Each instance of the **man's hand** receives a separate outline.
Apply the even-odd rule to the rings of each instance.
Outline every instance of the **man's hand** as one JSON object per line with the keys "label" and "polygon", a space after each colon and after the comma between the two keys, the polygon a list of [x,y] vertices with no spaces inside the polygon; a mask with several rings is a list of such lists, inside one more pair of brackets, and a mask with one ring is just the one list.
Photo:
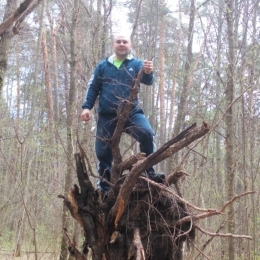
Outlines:
{"label": "man's hand", "polygon": [[145,74],[149,74],[153,72],[153,62],[151,61],[144,60],[143,66],[143,70]]}
{"label": "man's hand", "polygon": [[81,120],[84,121],[89,121],[91,118],[91,113],[89,109],[84,109],[81,114]]}

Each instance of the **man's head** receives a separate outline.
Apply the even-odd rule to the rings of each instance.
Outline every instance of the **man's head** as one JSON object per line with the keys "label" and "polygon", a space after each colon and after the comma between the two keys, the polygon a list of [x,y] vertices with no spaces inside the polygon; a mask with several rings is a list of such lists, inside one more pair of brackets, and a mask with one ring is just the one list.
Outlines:
{"label": "man's head", "polygon": [[130,37],[127,36],[123,34],[119,34],[114,37],[113,45],[113,49],[116,55],[116,57],[118,60],[122,60],[126,59],[129,54],[131,50],[132,45]]}

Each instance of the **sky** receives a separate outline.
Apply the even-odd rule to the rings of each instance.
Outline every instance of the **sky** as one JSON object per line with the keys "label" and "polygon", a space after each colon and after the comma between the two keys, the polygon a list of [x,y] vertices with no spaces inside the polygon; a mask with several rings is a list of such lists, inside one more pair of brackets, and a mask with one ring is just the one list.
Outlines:
{"label": "sky", "polygon": [[[118,0],[115,7],[112,10],[112,15],[114,23],[113,28],[113,34],[123,33],[129,35],[130,35],[132,31],[132,27],[130,25],[127,21],[128,17],[128,9],[125,4],[126,0]],[[167,7],[171,9],[172,10],[176,9],[176,1],[172,0],[167,0],[166,3]]]}

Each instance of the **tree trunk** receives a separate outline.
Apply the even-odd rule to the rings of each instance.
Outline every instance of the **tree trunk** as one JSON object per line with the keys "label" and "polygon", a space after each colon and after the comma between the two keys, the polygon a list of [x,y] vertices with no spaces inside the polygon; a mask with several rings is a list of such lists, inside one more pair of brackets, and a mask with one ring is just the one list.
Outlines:
{"label": "tree trunk", "polygon": [[[6,72],[7,68],[8,55],[10,47],[12,34],[12,30],[9,28],[1,34],[0,35],[1,39],[0,37],[0,96],[1,96],[4,80],[4,76]],[[15,0],[8,0],[6,5],[5,7],[5,11],[3,20],[5,21],[12,13],[15,9],[15,8],[17,1]]]}
{"label": "tree trunk", "polygon": [[[248,85],[250,88],[248,92],[248,107],[247,122],[246,129],[249,129],[248,144],[248,150],[250,159],[248,163],[248,185],[251,186],[251,189],[257,189],[256,182],[257,171],[253,170],[255,169],[254,162],[258,161],[258,155],[254,150],[259,148],[256,147],[255,141],[258,135],[258,128],[255,124],[255,114],[253,102],[254,96],[255,94],[254,89],[257,88],[258,90],[259,81],[260,80],[256,81],[257,76],[257,57],[259,57],[259,49],[255,47],[258,46],[257,39],[257,21],[259,9],[259,0],[254,3],[253,9],[252,22],[252,28],[250,32],[250,35],[252,39],[250,58],[248,66]],[[258,199],[254,196],[252,196],[251,201],[251,206],[248,210],[251,217],[251,222],[247,221],[247,225],[251,226],[250,232],[253,238],[253,242],[249,244],[251,245],[251,250],[248,251],[248,259],[256,260],[259,247],[259,237],[257,234],[257,207],[257,203]],[[249,220],[247,215],[245,221]]]}
{"label": "tree trunk", "polygon": [[45,31],[44,29],[41,36],[42,38],[42,49],[44,64],[45,85],[46,96],[47,104],[48,117],[50,130],[52,132],[54,128],[54,121],[53,102],[52,90],[50,74],[49,62],[47,46],[46,35]]}
{"label": "tree trunk", "polygon": [[185,118],[186,112],[185,113],[187,100],[188,95],[188,91],[190,86],[190,75],[193,53],[192,55],[193,36],[193,32],[195,16],[195,1],[191,0],[190,11],[189,29],[188,38],[187,52],[187,56],[185,64],[184,74],[183,85],[179,103],[178,108],[177,116],[175,121],[174,130],[174,135],[177,135],[180,131],[183,124]]}
{"label": "tree trunk", "polygon": [[41,38],[43,33],[44,27],[44,16],[45,4],[45,0],[43,0],[43,3],[40,9],[37,13],[37,17],[39,20],[39,29],[37,43],[36,52],[36,56],[37,58],[35,62],[35,66],[33,80],[33,84],[34,86],[31,97],[31,107],[29,121],[33,121],[33,120],[35,117],[35,111],[37,111],[36,108],[38,107],[37,100],[37,95],[39,91],[38,78],[39,69],[41,58],[40,60],[41,54]]}
{"label": "tree trunk", "polygon": [[[69,88],[68,99],[66,103],[67,117],[66,123],[67,131],[67,168],[65,178],[65,190],[69,190],[72,180],[73,170],[73,166],[71,163],[73,159],[73,134],[74,128],[73,124],[74,120],[75,102],[76,94],[76,71],[77,61],[76,40],[77,42],[76,33],[76,29],[78,18],[78,14],[79,2],[78,0],[74,0],[74,8],[72,17],[71,36],[70,49],[71,53],[70,62],[70,84]],[[63,235],[61,245],[61,249],[60,260],[66,260],[68,253],[66,249],[67,239],[65,235]],[[67,210],[64,206],[63,211],[63,227],[69,230],[69,223],[66,216],[67,214]]]}
{"label": "tree trunk", "polygon": [[[3,23],[0,24],[0,95],[1,97],[3,87],[5,72],[6,74],[8,57],[11,41],[11,39],[13,35],[13,26],[16,21],[22,16],[26,17],[29,13],[25,12],[30,5],[32,1],[33,0],[26,0],[20,4],[18,8],[16,10],[17,2],[16,0],[7,0],[3,19]],[[39,1],[32,7],[34,8],[41,2]],[[16,34],[18,29],[16,26]],[[29,10],[32,11],[33,9]]]}
{"label": "tree trunk", "polygon": [[59,94],[58,90],[59,88],[58,71],[57,52],[57,43],[56,36],[59,30],[61,23],[62,19],[62,15],[60,14],[58,19],[57,24],[55,28],[54,27],[53,21],[50,13],[48,9],[47,12],[51,30],[51,38],[52,42],[51,49],[52,62],[53,80],[53,103],[54,119],[55,123],[58,123],[59,119]]}
{"label": "tree trunk", "polygon": [[[165,105],[165,27],[164,16],[162,13],[160,20],[160,45],[159,66],[159,89],[158,91],[160,107],[159,112],[160,110],[160,122],[159,120],[160,126],[160,145],[164,144],[166,140],[166,121],[165,110],[166,112]],[[165,160],[160,166],[162,171],[165,171]],[[164,6],[165,5],[164,0],[160,0],[160,6]]]}
{"label": "tree trunk", "polygon": [[[174,120],[174,110],[176,102],[175,98],[176,86],[176,81],[179,65],[180,53],[181,45],[181,41],[183,36],[182,34],[182,30],[179,30],[178,39],[178,45],[176,53],[176,55],[174,55],[173,60],[175,60],[173,70],[172,77],[171,96],[171,101],[169,117],[169,122],[168,139],[170,139],[174,130],[173,124]],[[168,172],[171,172],[172,167],[173,163],[173,158],[170,158],[170,159],[166,161],[167,169]],[[181,16],[181,14],[178,15]],[[181,22],[181,17],[180,20]]]}
{"label": "tree trunk", "polygon": [[[226,13],[228,45],[228,61],[227,76],[226,95],[226,99],[227,111],[225,120],[226,126],[226,179],[227,199],[231,199],[234,194],[234,178],[235,170],[234,147],[234,127],[233,110],[232,103],[234,99],[234,80],[235,76],[234,69],[235,64],[234,49],[234,36],[233,15],[234,9],[233,4],[234,0],[226,0]],[[233,234],[235,227],[234,207],[231,204],[228,211],[228,232]],[[231,236],[228,240],[228,255],[229,259],[235,259],[235,245],[234,240]]]}
{"label": "tree trunk", "polygon": [[[219,86],[221,85],[221,82],[219,74],[221,67],[221,50],[222,34],[223,34],[222,30],[223,18],[223,14],[222,10],[224,6],[223,7],[223,2],[224,1],[220,0],[218,1],[220,7],[218,17],[218,26],[217,45],[217,63],[216,61],[217,66],[216,85]],[[221,137],[219,133],[216,133],[216,171],[217,183],[218,189],[222,195],[223,191],[224,193],[223,186],[223,178],[221,174],[221,144]],[[216,103],[220,103],[221,98],[220,95],[220,91],[216,91]],[[218,130],[219,131],[220,127]]]}
{"label": "tree trunk", "polygon": [[[187,54],[184,71],[184,76],[182,89],[178,106],[178,109],[173,132],[173,136],[177,135],[180,131],[182,126],[183,125],[186,114],[186,108],[188,95],[188,91],[190,87],[191,76],[190,76],[192,60],[193,52],[192,54],[193,36],[193,32],[195,16],[195,1],[191,0],[190,9],[189,31],[188,34]],[[172,157],[169,161],[168,170],[172,168],[175,164],[174,159],[178,160],[177,159]]]}

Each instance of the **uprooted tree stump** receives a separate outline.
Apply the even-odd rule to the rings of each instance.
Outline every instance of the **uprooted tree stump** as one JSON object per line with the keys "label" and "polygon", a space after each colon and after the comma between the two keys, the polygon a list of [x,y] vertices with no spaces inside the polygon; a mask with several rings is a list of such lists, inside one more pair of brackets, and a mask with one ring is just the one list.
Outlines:
{"label": "uprooted tree stump", "polygon": [[118,166],[119,171],[118,178],[111,184],[111,188],[108,194],[104,197],[99,191],[95,189],[89,178],[84,159],[85,155],[83,150],[79,153],[75,155],[77,170],[77,175],[80,188],[76,185],[70,190],[66,196],[61,196],[70,211],[72,216],[77,220],[84,230],[85,241],[81,252],[77,249],[74,243],[70,241],[69,252],[77,259],[83,260],[88,258],[88,254],[92,254],[92,259],[98,260],[133,259],[148,259],[181,260],[183,243],[192,240],[195,235],[195,229],[192,223],[187,206],[184,200],[170,189],[169,185],[176,184],[179,178],[185,173],[177,172],[168,176],[164,184],[159,184],[152,181],[142,175],[145,169],[160,162],[207,133],[209,130],[208,124],[204,123],[199,127],[194,124],[179,135],[171,140],[154,153],[146,158],[142,155],[134,156],[125,161],[121,162]]}
{"label": "uprooted tree stump", "polygon": [[[88,176],[91,171],[91,167],[86,168],[85,161],[89,160],[79,144],[80,152],[75,155],[77,170],[77,175],[80,188],[76,185],[70,190],[66,196],[60,195],[64,200],[73,217],[77,220],[84,230],[84,243],[81,252],[77,249],[75,243],[71,241],[65,229],[69,242],[69,252],[78,260],[86,260],[91,256],[93,260],[159,260],[182,260],[182,253],[183,243],[191,241],[195,235],[195,229],[210,236],[237,237],[242,238],[253,239],[249,236],[240,236],[232,234],[224,234],[207,232],[196,224],[197,220],[220,214],[237,198],[255,192],[246,192],[236,196],[224,204],[221,209],[205,209],[194,206],[181,197],[177,184],[178,179],[186,173],[180,171],[169,175],[163,184],[158,184],[142,176],[146,169],[164,160],[203,136],[211,130],[205,121],[200,127],[194,124],[166,143],[159,149],[147,157],[142,154],[134,155],[123,162],[119,145],[125,122],[132,107],[133,101],[137,95],[143,71],[140,71],[136,79],[128,100],[122,100],[117,112],[117,126],[111,139],[106,141],[111,147],[114,160],[111,175],[110,191],[105,197],[95,189]],[[177,194],[170,188],[170,184],[176,184]]]}

